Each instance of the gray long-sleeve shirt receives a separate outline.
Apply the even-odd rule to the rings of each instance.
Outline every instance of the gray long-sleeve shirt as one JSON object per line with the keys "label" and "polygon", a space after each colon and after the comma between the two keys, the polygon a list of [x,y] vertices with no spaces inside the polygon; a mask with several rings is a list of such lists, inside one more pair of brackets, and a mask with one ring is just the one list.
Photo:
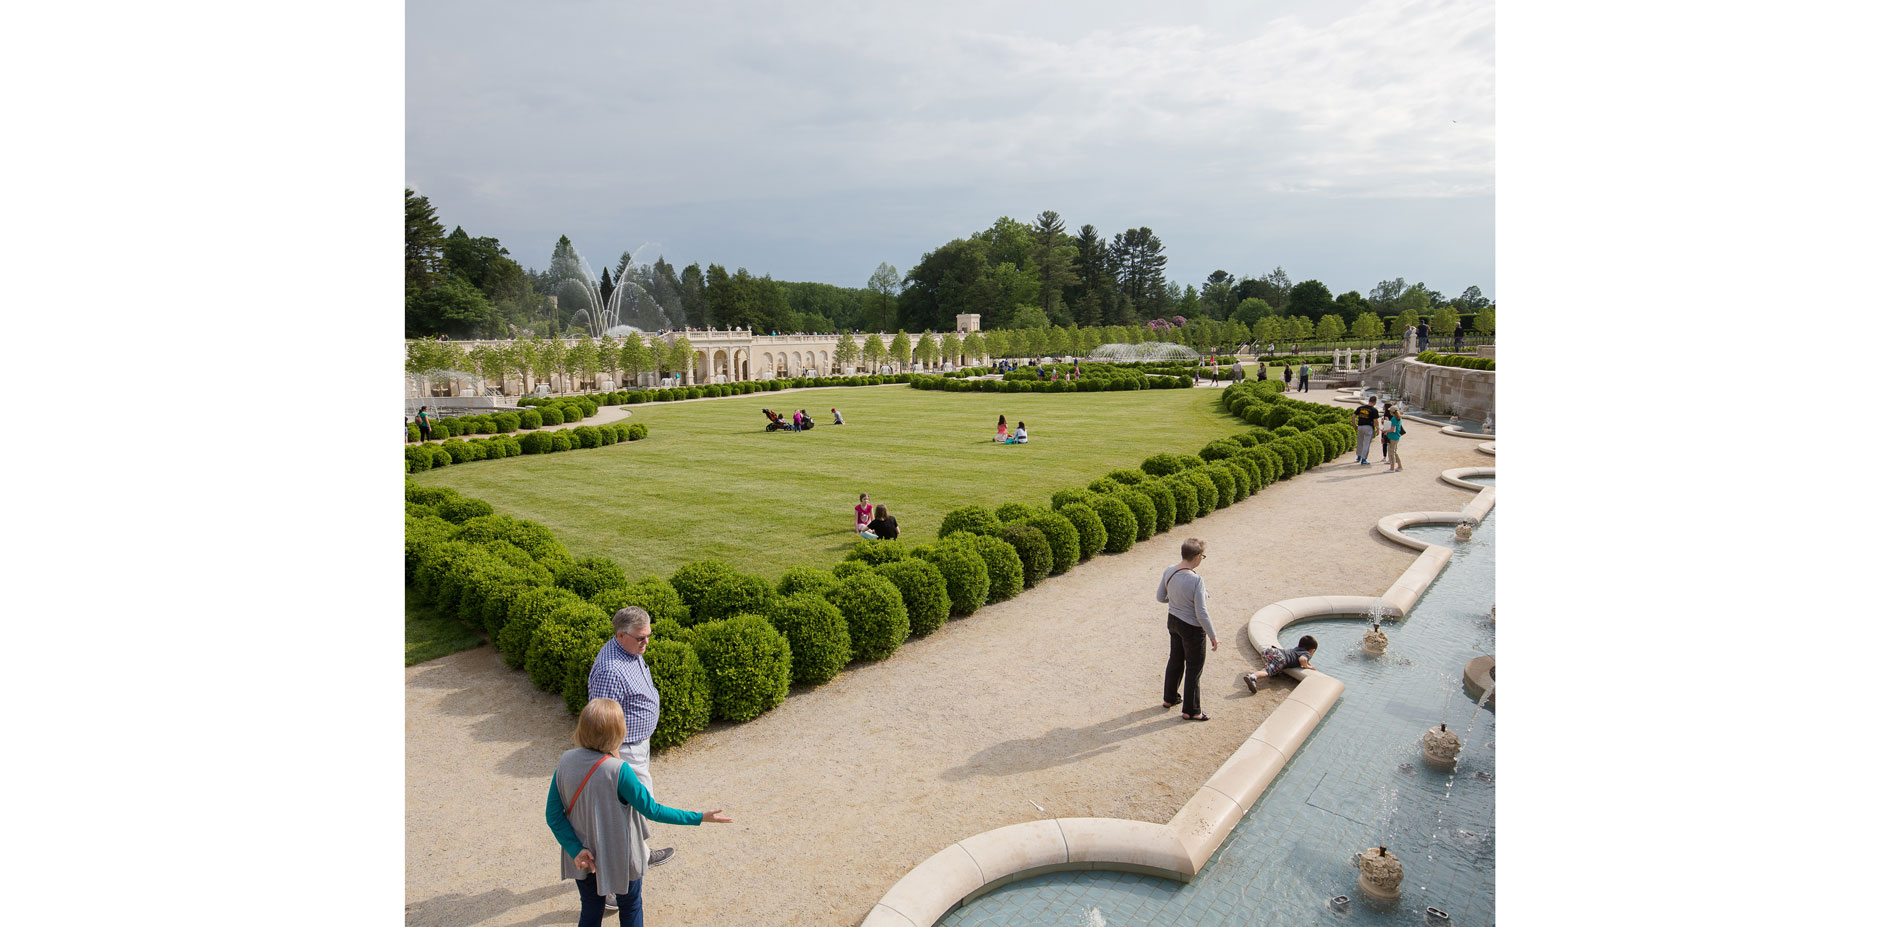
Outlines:
{"label": "gray long-sleeve shirt", "polygon": [[1218,642],[1206,602],[1206,593],[1204,581],[1196,572],[1173,565],[1165,570],[1156,594],[1156,601],[1168,603],[1168,614],[1186,623],[1198,625],[1204,629],[1210,641]]}

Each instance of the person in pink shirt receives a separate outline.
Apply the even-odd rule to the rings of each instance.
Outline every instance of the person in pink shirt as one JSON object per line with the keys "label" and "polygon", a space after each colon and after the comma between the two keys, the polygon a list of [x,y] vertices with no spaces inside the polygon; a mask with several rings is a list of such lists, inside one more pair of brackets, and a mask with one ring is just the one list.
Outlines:
{"label": "person in pink shirt", "polygon": [[855,508],[856,521],[855,532],[861,535],[865,533],[872,518],[873,508],[868,499],[868,494],[861,493],[858,504]]}

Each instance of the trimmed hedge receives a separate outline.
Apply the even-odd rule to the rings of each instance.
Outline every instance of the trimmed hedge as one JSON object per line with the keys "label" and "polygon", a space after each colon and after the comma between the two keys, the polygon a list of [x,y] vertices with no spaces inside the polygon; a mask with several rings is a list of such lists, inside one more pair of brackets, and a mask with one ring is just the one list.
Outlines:
{"label": "trimmed hedge", "polygon": [[[571,714],[578,715],[589,700],[588,682],[592,667],[601,650],[612,638],[611,623],[595,637],[589,638],[590,643],[577,643],[571,648],[561,687],[564,704]],[[652,645],[658,641],[658,635],[656,631],[654,640],[649,643],[649,653]]]}
{"label": "trimmed hedge", "polygon": [[706,671],[711,691],[711,714],[713,718],[736,722],[747,721],[780,704],[788,694],[791,677],[792,653],[788,639],[763,617],[755,614],[743,614],[697,625],[692,634],[693,647]]}
{"label": "trimmed hedge", "polygon": [[1154,504],[1147,495],[1130,485],[1122,484],[1112,496],[1119,499],[1127,506],[1135,518],[1136,522],[1135,542],[1145,541],[1156,532],[1157,515]]}
{"label": "trimmed hedge", "polygon": [[837,585],[838,579],[834,574],[811,567],[791,567],[782,575],[777,586],[777,591],[780,596],[788,596],[804,593],[814,593],[822,596]]}
{"label": "trimmed hedge", "polygon": [[846,555],[846,560],[861,560],[873,566],[898,562],[906,558],[907,552],[903,543],[895,539],[880,539],[876,540],[862,539],[857,541]]}
{"label": "trimmed hedge", "polygon": [[948,618],[951,605],[946,581],[936,566],[926,560],[909,558],[901,561],[875,567],[875,572],[889,581],[899,590],[904,602],[910,634],[919,637],[927,636],[942,626]]}
{"label": "trimmed hedge", "polygon": [[923,557],[936,566],[946,582],[946,589],[951,601],[951,615],[968,616],[988,600],[990,580],[987,567],[981,555],[975,551],[964,547],[939,545]]}
{"label": "trimmed hedge", "polygon": [[1066,572],[1080,562],[1080,535],[1073,522],[1052,510],[1045,508],[1031,509],[1024,522],[1042,533],[1047,541],[1051,556],[1049,575],[1059,575]]}
{"label": "trimmed hedge", "polygon": [[570,664],[578,654],[588,659],[592,657],[598,641],[612,634],[609,617],[587,602],[574,602],[558,608],[542,622],[531,635],[524,662],[532,683],[543,691],[556,694],[562,693]]}
{"label": "trimmed hedge", "polygon": [[1129,550],[1135,542],[1137,523],[1135,517],[1126,503],[1117,497],[1099,496],[1089,503],[1097,515],[1103,528],[1105,537],[1103,549],[1106,553],[1120,553]]}
{"label": "trimmed hedge", "polygon": [[1495,371],[1495,358],[1451,355],[1432,351],[1422,351],[1414,357],[1419,362],[1433,365],[1490,371]]}
{"label": "trimmed hedge", "polygon": [[622,568],[615,562],[601,557],[585,557],[573,561],[557,578],[557,584],[572,591],[582,598],[590,599],[610,588],[628,586],[628,580]]}
{"label": "trimmed hedge", "polygon": [[682,743],[707,725],[711,718],[712,688],[709,674],[693,646],[676,640],[659,638],[657,630],[644,655],[653,677],[660,704],[658,724],[651,740],[652,749],[659,750]]}
{"label": "trimmed hedge", "polygon": [[1080,559],[1084,561],[1103,551],[1107,541],[1106,531],[1098,514],[1090,506],[1079,503],[1072,503],[1059,509],[1058,514],[1067,519],[1075,526],[1078,537]]}
{"label": "trimmed hedge", "polygon": [[1219,505],[1219,493],[1217,485],[1203,467],[1186,473],[1181,476],[1195,491],[1197,495],[1196,517],[1204,517],[1214,511]]}
{"label": "trimmed hedge", "polygon": [[684,564],[668,579],[690,613],[681,623],[691,628],[704,619],[701,608],[712,589],[720,580],[740,575],[736,570],[722,561],[714,560],[702,560]]}
{"label": "trimmed hedge", "polygon": [[1153,533],[1161,533],[1171,529],[1176,523],[1177,513],[1174,493],[1158,480],[1150,478],[1132,487],[1150,501],[1154,519]]}
{"label": "trimmed hedge", "polygon": [[791,651],[790,678],[795,684],[820,685],[832,679],[851,660],[852,644],[846,621],[840,610],[820,594],[813,592],[799,592],[779,598],[772,603],[767,614],[768,621],[788,640]]}
{"label": "trimmed hedge", "polygon": [[1023,584],[1025,588],[1031,587],[1048,576],[1053,562],[1050,544],[1042,531],[1031,525],[1019,522],[1013,522],[1004,528],[1001,538],[1015,549],[1023,570]]}
{"label": "trimmed hedge", "polygon": [[997,516],[984,507],[975,505],[968,505],[955,508],[946,513],[940,526],[937,536],[942,538],[959,531],[968,532],[972,534],[994,536],[1000,535],[1003,525]]}
{"label": "trimmed hedge", "polygon": [[693,608],[694,626],[704,622],[723,620],[742,613],[765,614],[776,594],[774,587],[766,580],[755,575],[735,573],[715,580],[708,588],[699,605]]}
{"label": "trimmed hedge", "polygon": [[1222,466],[1214,465],[1197,472],[1205,475],[1213,484],[1216,490],[1215,508],[1224,508],[1233,504],[1236,498],[1236,486],[1232,474]]}
{"label": "trimmed hedge", "polygon": [[947,537],[938,545],[940,549],[947,546],[963,546],[973,550],[983,559],[989,582],[986,602],[991,604],[1009,599],[1020,593],[1023,587],[1023,565],[1014,548],[1008,543],[997,537],[960,532]]}
{"label": "trimmed hedge", "polygon": [[902,593],[891,581],[866,566],[864,572],[855,573],[842,581],[828,596],[828,600],[842,613],[849,632],[853,660],[879,661],[892,655],[909,635],[908,615]]}

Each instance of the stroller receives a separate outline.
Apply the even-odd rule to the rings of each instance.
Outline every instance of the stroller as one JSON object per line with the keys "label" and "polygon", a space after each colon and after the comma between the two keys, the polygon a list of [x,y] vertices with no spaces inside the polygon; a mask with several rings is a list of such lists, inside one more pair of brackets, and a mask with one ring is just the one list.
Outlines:
{"label": "stroller", "polygon": [[763,414],[768,418],[768,424],[766,427],[767,432],[778,430],[792,430],[792,426],[788,423],[777,413],[769,409],[762,409]]}

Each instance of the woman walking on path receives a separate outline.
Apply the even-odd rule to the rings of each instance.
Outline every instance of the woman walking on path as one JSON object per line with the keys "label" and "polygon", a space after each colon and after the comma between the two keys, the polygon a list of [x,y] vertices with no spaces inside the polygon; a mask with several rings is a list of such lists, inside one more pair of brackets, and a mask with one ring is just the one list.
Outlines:
{"label": "woman walking on path", "polygon": [[1283,389],[1283,393],[1292,391],[1293,369],[1290,364],[1283,368],[1283,379],[1286,389]]}
{"label": "woman walking on path", "polygon": [[416,416],[416,424],[418,425],[421,436],[421,440],[428,441],[432,439],[432,433],[429,414],[427,406],[422,406]]}
{"label": "woman walking on path", "polygon": [[1387,472],[1396,472],[1403,469],[1400,454],[1400,445],[1404,432],[1400,416],[1396,411],[1387,411],[1387,429],[1385,435],[1388,442],[1387,459],[1389,464]]}
{"label": "woman walking on path", "polygon": [[1205,560],[1205,543],[1197,538],[1188,538],[1181,546],[1182,561],[1164,571],[1155,601],[1168,603],[1167,626],[1170,637],[1170,651],[1164,674],[1164,708],[1182,704],[1182,720],[1206,721],[1211,719],[1201,708],[1199,683],[1208,648],[1218,652],[1218,643],[1206,605],[1205,584],[1195,569]]}
{"label": "woman walking on path", "polygon": [[600,698],[590,701],[582,711],[573,736],[578,747],[563,754],[550,784],[545,818],[563,853],[561,864],[562,879],[576,880],[582,904],[579,927],[599,927],[609,894],[616,896],[621,927],[642,927],[641,884],[649,857],[635,827],[634,814],[662,823],[695,826],[705,822],[732,823],[722,809],[693,813],[658,804],[642,785],[630,766],[616,755],[626,733],[624,712],[614,699]]}

